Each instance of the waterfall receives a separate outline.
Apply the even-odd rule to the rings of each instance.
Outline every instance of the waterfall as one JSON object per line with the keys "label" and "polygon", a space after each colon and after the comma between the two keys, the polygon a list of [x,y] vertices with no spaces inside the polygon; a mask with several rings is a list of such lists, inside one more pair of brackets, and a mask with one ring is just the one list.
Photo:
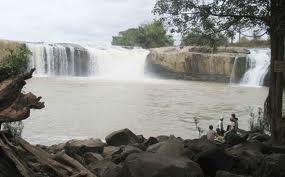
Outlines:
{"label": "waterfall", "polygon": [[27,46],[32,53],[29,60],[29,68],[36,67],[36,76],[82,76],[97,77],[111,79],[139,79],[144,77],[144,64],[149,51],[140,48],[128,49],[120,47],[101,47],[88,45],[68,44],[57,44],[35,43],[27,43]]}
{"label": "waterfall", "polygon": [[241,85],[256,86],[262,86],[264,82],[264,79],[268,71],[270,63],[270,49],[265,49],[257,48],[255,49],[250,49],[250,53],[247,57],[247,68],[248,68],[242,79],[240,83]]}

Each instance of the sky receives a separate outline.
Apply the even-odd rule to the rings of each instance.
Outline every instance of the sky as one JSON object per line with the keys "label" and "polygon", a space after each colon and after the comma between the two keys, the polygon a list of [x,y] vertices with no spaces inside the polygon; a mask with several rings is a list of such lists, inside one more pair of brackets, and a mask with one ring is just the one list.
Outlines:
{"label": "sky", "polygon": [[0,38],[5,39],[22,41],[45,42],[78,42],[101,43],[110,43],[113,36],[117,34],[120,31],[125,30],[131,27],[136,27],[141,24],[149,22],[155,17],[151,12],[155,4],[155,0],[0,0]]}

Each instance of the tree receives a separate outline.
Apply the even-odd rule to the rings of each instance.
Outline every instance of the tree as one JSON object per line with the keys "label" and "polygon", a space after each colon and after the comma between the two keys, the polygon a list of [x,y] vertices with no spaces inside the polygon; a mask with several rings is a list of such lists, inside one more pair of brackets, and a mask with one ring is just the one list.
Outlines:
{"label": "tree", "polygon": [[172,46],[174,42],[173,38],[172,36],[167,34],[167,32],[162,23],[158,21],[154,21],[154,22],[147,24],[142,25],[137,28],[132,28],[125,31],[121,31],[118,36],[113,36],[112,45],[125,46],[134,46],[146,48],[151,48],[168,46]]}
{"label": "tree", "polygon": [[252,29],[258,29],[259,37],[267,33],[270,35],[271,43],[271,61],[270,74],[271,80],[268,99],[267,97],[265,105],[266,114],[270,123],[271,132],[273,140],[277,142],[281,142],[285,143],[285,136],[282,132],[284,131],[282,125],[283,120],[282,115],[282,94],[283,94],[281,85],[282,79],[282,73],[275,72],[275,62],[283,61],[284,55],[284,30],[285,14],[283,13],[285,6],[284,0],[248,0],[244,1],[236,0],[213,0],[202,3],[196,0],[157,0],[153,11],[155,15],[159,15],[161,20],[172,28],[171,32],[180,32],[184,33],[198,30],[202,32],[206,35],[210,35],[220,32],[233,31],[242,34]]}
{"label": "tree", "polygon": [[182,36],[182,40],[181,45],[186,46],[192,45],[205,46],[209,46],[213,48],[214,49],[219,46],[225,45],[229,42],[228,41],[227,37],[220,33],[221,34],[216,34],[209,36],[204,36],[203,34],[195,33],[194,32],[186,35]]}

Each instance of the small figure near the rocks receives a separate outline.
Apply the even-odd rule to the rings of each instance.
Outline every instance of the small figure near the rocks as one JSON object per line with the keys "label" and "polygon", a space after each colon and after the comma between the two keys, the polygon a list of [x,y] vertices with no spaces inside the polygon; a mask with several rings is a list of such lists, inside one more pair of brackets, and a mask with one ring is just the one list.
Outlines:
{"label": "small figure near the rocks", "polygon": [[228,125],[226,130],[224,134],[224,138],[227,134],[228,133],[230,132],[232,128],[231,129],[231,125]]}
{"label": "small figure near the rocks", "polygon": [[217,136],[218,136],[217,132],[213,130],[213,126],[211,124],[209,127],[209,130],[207,134],[207,139],[210,141],[214,141]]}
{"label": "small figure near the rocks", "polygon": [[221,118],[218,123],[217,128],[216,130],[219,136],[223,136],[225,132],[224,129],[223,122],[224,118]]}
{"label": "small figure near the rocks", "polygon": [[227,144],[231,146],[233,146],[239,144],[243,142],[247,142],[246,141],[248,137],[248,134],[247,134],[244,136],[243,137],[237,134],[237,131],[235,129],[231,129],[230,131],[226,133],[224,138],[225,140],[225,144]]}
{"label": "small figure near the rocks", "polygon": [[232,116],[230,119],[230,120],[232,123],[231,127],[233,128],[231,129],[235,129],[233,130],[238,131],[238,119],[235,114],[230,115]]}

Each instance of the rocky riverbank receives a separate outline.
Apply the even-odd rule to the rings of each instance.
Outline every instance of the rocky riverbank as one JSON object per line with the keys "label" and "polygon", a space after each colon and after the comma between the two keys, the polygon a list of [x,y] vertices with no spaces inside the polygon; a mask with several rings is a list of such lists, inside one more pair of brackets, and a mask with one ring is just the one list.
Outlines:
{"label": "rocky riverbank", "polygon": [[192,80],[207,81],[211,81],[229,83],[232,75],[233,82],[239,82],[246,70],[246,55],[250,53],[246,48],[234,47],[219,47],[216,52],[212,53],[212,49],[205,47],[190,46],[186,47],[180,48],[171,47],[159,48],[151,49],[151,51],[147,58],[145,68],[145,73],[152,76],[156,76],[165,78],[176,79]]}
{"label": "rocky riverbank", "polygon": [[[128,129],[123,129],[112,133],[106,137],[104,142],[99,139],[75,140],[71,140],[65,143],[51,146],[44,146],[40,145],[34,146],[20,138],[14,140],[2,133],[1,138],[5,137],[5,145],[11,147],[25,168],[31,176],[45,176],[49,177],[62,176],[113,177],[218,177],[244,177],[248,176],[257,177],[285,177],[285,148],[280,146],[272,146],[269,142],[270,136],[255,133],[251,133],[247,142],[230,147],[224,144],[210,142],[205,138],[189,140],[184,140],[178,137],[168,136],[151,137],[146,139],[141,135],[136,135]],[[12,177],[23,176],[19,167],[9,160],[6,153],[1,152],[0,168],[0,177]]]}

